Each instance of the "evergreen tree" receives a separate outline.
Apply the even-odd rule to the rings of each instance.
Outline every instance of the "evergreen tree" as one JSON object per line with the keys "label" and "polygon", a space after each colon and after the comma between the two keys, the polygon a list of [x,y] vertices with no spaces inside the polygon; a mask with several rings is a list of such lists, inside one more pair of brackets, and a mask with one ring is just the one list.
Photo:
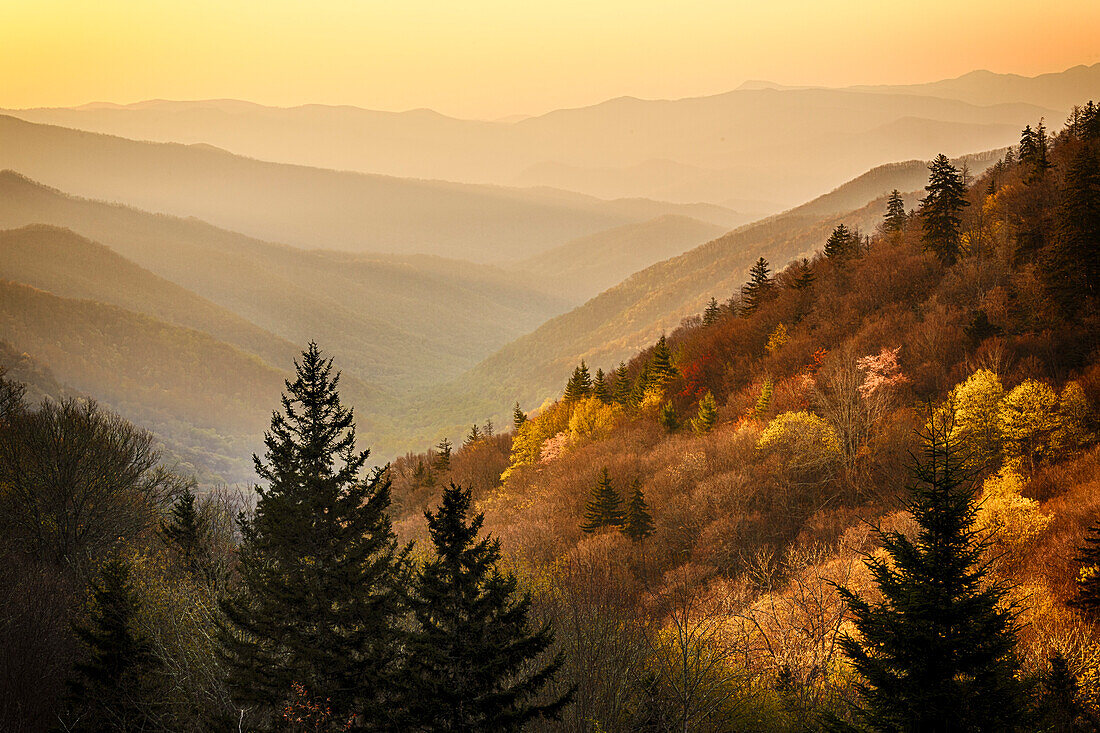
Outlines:
{"label": "evergreen tree", "polygon": [[167,543],[175,548],[188,571],[194,575],[198,575],[202,568],[202,561],[205,553],[206,527],[202,522],[196,507],[196,497],[190,486],[187,486],[170,510],[168,520],[161,523],[161,531]]}
{"label": "evergreen tree", "polygon": [[703,324],[706,326],[712,325],[718,321],[721,312],[716,298],[712,297],[705,309],[703,315]]}
{"label": "evergreen tree", "polygon": [[74,665],[74,676],[70,681],[67,701],[72,712],[72,723],[65,726],[66,730],[97,732],[139,730],[153,727],[146,706],[156,696],[151,694],[151,682],[159,666],[148,644],[135,633],[134,624],[140,605],[130,578],[130,565],[118,558],[105,562],[92,586],[92,605],[87,624],[75,627],[75,633],[87,650],[87,659]]}
{"label": "evergreen tree", "polygon": [[552,645],[553,633],[548,625],[533,631],[529,629],[530,597],[519,592],[516,576],[500,572],[501,551],[498,539],[479,538],[484,515],[470,516],[471,491],[450,484],[436,512],[425,511],[434,553],[417,576],[411,602],[415,624],[408,638],[408,665],[405,677],[404,731],[517,731],[536,719],[554,719],[573,693],[539,701],[565,660],[560,653],[545,663],[538,660]]}
{"label": "evergreen tree", "polygon": [[1034,160],[1032,164],[1033,169],[1029,178],[1032,182],[1042,179],[1046,173],[1052,166],[1048,156],[1049,151],[1048,146],[1049,140],[1044,122],[1041,118],[1034,134],[1035,148]]}
{"label": "evergreen tree", "polygon": [[451,459],[453,447],[451,441],[445,437],[436,446],[437,451],[436,468],[440,471],[449,471],[451,464]]}
{"label": "evergreen tree", "polygon": [[1100,520],[1089,528],[1084,539],[1084,544],[1079,548],[1076,560],[1082,565],[1077,580],[1077,594],[1070,604],[1079,610],[1092,620],[1100,620]]}
{"label": "evergreen tree", "polygon": [[811,287],[816,279],[810,263],[807,258],[802,258],[795,266],[791,283],[793,288],[797,290],[804,290]]}
{"label": "evergreen tree", "polygon": [[953,166],[945,155],[941,154],[930,165],[930,179],[925,189],[928,193],[921,201],[921,214],[923,221],[923,239],[925,251],[933,251],[944,265],[952,265],[957,260],[960,244],[961,210],[970,204],[966,198],[966,189],[958,170]]}
{"label": "evergreen tree", "polygon": [[904,229],[907,218],[903,197],[897,189],[893,189],[887,200],[887,207],[883,226],[885,231],[890,232],[899,232]]}
{"label": "evergreen tree", "polygon": [[611,392],[602,369],[598,369],[593,384],[593,396],[600,400],[604,404],[610,404],[611,400]]}
{"label": "evergreen tree", "polygon": [[615,403],[625,407],[629,405],[631,400],[632,386],[629,377],[628,370],[625,364],[621,362],[619,366],[615,371],[615,375],[613,389],[613,399]]}
{"label": "evergreen tree", "polygon": [[857,246],[857,240],[855,235],[841,222],[833,231],[828,238],[824,248],[824,253],[829,259],[836,260],[841,260],[855,254]]}
{"label": "evergreen tree", "polygon": [[591,396],[592,392],[592,380],[588,369],[583,359],[579,366],[574,371],[567,384],[563,397],[563,402],[573,402],[581,400]]}
{"label": "evergreen tree", "polygon": [[760,257],[750,270],[750,280],[742,289],[742,303],[740,313],[741,317],[748,317],[758,309],[773,294],[774,282],[771,277],[768,263],[765,258]]}
{"label": "evergreen tree", "polygon": [[639,479],[635,479],[632,488],[632,494],[627,506],[625,521],[622,528],[623,533],[634,542],[642,541],[653,533],[655,527],[641,488],[641,483]]}
{"label": "evergreen tree", "polygon": [[654,347],[649,363],[650,385],[662,387],[676,376],[676,370],[672,363],[672,353],[663,334]]}
{"label": "evergreen tree", "polygon": [[629,399],[629,404],[636,406],[642,403],[645,398],[647,392],[652,385],[652,381],[650,367],[650,362],[646,360],[634,383]]}
{"label": "evergreen tree", "polygon": [[1097,153],[1084,146],[1072,159],[1066,171],[1059,217],[1059,228],[1055,242],[1052,265],[1046,270],[1050,285],[1068,312],[1079,311],[1080,300],[1084,298],[1095,299],[1100,298],[1100,158]]}
{"label": "evergreen tree", "polygon": [[463,446],[468,447],[480,441],[483,436],[480,427],[474,422],[464,441]]}
{"label": "evergreen tree", "polygon": [[1039,717],[1037,730],[1052,733],[1082,733],[1093,732],[1100,728],[1091,721],[1088,712],[1083,704],[1077,678],[1070,670],[1066,660],[1060,652],[1056,652],[1050,659],[1050,669],[1042,675],[1039,699]]}
{"label": "evergreen tree", "polygon": [[488,439],[493,437],[494,433],[494,426],[491,418],[487,418],[486,424],[483,429],[483,434],[484,438]]}
{"label": "evergreen tree", "polygon": [[362,475],[370,451],[357,451],[353,411],[341,404],[338,391],[339,375],[311,342],[282,398],[282,410],[273,413],[264,458],[254,457],[257,474],[267,484],[257,488],[258,500],[252,519],[242,516],[237,588],[221,605],[228,623],[220,629],[229,667],[231,693],[236,703],[260,714],[253,727],[270,724],[275,713],[292,694],[292,683],[300,684],[309,696],[330,708],[336,720],[356,719],[380,728],[389,715],[399,647],[399,622],[404,613],[409,547],[399,548],[387,513],[390,503],[390,484],[385,469],[375,468],[366,479]]}
{"label": "evergreen tree", "polygon": [[622,527],[624,516],[621,498],[612,485],[608,468],[604,467],[594,488],[590,500],[586,505],[585,522],[580,526],[584,532],[591,533],[605,527]]}
{"label": "evergreen tree", "polygon": [[523,424],[527,422],[528,417],[522,410],[518,401],[514,404],[513,415],[513,420],[514,428],[517,432]]}
{"label": "evergreen tree", "polygon": [[840,643],[862,680],[858,688],[861,701],[854,712],[874,731],[1009,731],[1026,729],[1026,689],[1017,676],[1015,612],[1006,606],[1007,589],[990,579],[984,545],[975,526],[975,489],[963,472],[965,458],[953,433],[953,409],[935,415],[921,435],[924,444],[923,459],[918,462],[907,508],[918,526],[915,541],[898,532],[881,532],[880,538],[889,560],[873,557],[866,562],[884,600],[871,604],[843,587],[839,591],[850,606],[860,638],[846,636]]}
{"label": "evergreen tree", "polygon": [[763,382],[760,393],[754,407],[753,418],[757,420],[762,420],[770,405],[773,394],[774,384],[770,378],[766,378]]}
{"label": "evergreen tree", "polygon": [[658,415],[658,421],[668,432],[673,432],[679,428],[680,423],[678,414],[672,402],[666,402],[662,407]]}
{"label": "evergreen tree", "polygon": [[1021,137],[1017,153],[1019,163],[1029,166],[1034,167],[1036,163],[1038,155],[1038,147],[1035,134],[1029,123],[1021,132]]}
{"label": "evergreen tree", "polygon": [[706,433],[712,430],[717,423],[718,417],[717,403],[712,393],[708,391],[699,401],[698,414],[691,422],[693,430],[698,433]]}

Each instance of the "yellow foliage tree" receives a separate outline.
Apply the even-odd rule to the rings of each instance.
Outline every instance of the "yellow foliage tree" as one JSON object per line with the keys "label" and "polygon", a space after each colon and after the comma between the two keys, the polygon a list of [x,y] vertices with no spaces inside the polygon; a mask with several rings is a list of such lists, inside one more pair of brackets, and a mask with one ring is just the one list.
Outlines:
{"label": "yellow foliage tree", "polygon": [[1088,425],[1091,407],[1083,389],[1077,382],[1070,382],[1065,385],[1059,398],[1059,410],[1060,424],[1054,435],[1054,445],[1056,451],[1074,451],[1086,444],[1090,439]]}
{"label": "yellow foliage tree", "polygon": [[516,431],[513,437],[509,467],[500,475],[503,483],[520,468],[537,464],[540,460],[544,441],[566,429],[571,419],[572,411],[571,406],[564,403],[555,403],[547,406],[536,416],[530,417]]}
{"label": "yellow foliage tree", "polygon": [[1013,468],[1006,468],[987,478],[983,485],[977,518],[978,530],[988,532],[994,545],[1004,551],[1004,556],[1011,558],[1029,547],[1051,522],[1052,517],[1040,511],[1038,502],[1023,496],[1024,478]]}
{"label": "yellow foliage tree", "polygon": [[789,335],[788,330],[784,324],[779,323],[769,337],[766,348],[769,353],[773,354],[785,345],[789,340]]}
{"label": "yellow foliage tree", "polygon": [[984,466],[999,456],[1001,445],[999,414],[1004,395],[1004,389],[998,376],[990,370],[982,369],[975,372],[965,381],[956,386],[952,391],[949,402],[955,408],[955,419],[952,437],[966,445],[972,452],[973,464]]}
{"label": "yellow foliage tree", "polygon": [[760,452],[779,455],[781,463],[790,472],[801,475],[828,473],[840,458],[840,442],[833,428],[818,415],[805,411],[782,413],[769,422],[757,441],[757,448]]}
{"label": "yellow foliage tree", "polygon": [[571,442],[575,443],[587,440],[595,440],[605,437],[610,434],[616,423],[621,408],[614,404],[604,404],[599,398],[591,397],[578,402],[574,408],[568,426]]}
{"label": "yellow foliage tree", "polygon": [[1054,450],[1054,436],[1060,426],[1059,403],[1054,390],[1047,384],[1033,380],[1026,380],[1006,395],[999,410],[998,421],[1006,463],[1011,466],[1024,466],[1030,471],[1039,463],[1050,458]]}

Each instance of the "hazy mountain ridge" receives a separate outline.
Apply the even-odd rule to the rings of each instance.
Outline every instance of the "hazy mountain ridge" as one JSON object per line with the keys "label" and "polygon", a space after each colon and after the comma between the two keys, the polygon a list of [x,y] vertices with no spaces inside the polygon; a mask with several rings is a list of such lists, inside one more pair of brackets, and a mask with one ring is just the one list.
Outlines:
{"label": "hazy mountain ridge", "polygon": [[20,118],[139,138],[209,144],[264,159],[401,176],[501,184],[552,185],[607,198],[637,196],[683,202],[776,201],[768,213],[818,195],[871,167],[893,160],[1000,147],[1014,142],[1019,127],[1042,116],[1061,120],[1071,105],[1090,95],[1100,96],[1100,64],[1029,78],[985,73],[918,85],[832,89],[747,83],[732,92],[673,100],[648,100],[626,97],[509,122],[462,120],[424,110],[393,113],[354,108],[313,105],[283,109],[225,100],[206,102],[152,102],[106,108],[10,110]]}
{"label": "hazy mountain ridge", "polygon": [[[0,114],[0,165],[72,194],[128,204],[153,212],[197,217],[212,224],[263,239],[304,247],[367,252],[427,253],[477,261],[506,261],[526,257],[581,235],[667,213],[707,216],[699,208],[645,201],[608,202],[574,193],[399,178],[262,161],[211,149],[173,143],[153,143],[27,122]],[[737,216],[714,205],[707,208],[727,221]]]}

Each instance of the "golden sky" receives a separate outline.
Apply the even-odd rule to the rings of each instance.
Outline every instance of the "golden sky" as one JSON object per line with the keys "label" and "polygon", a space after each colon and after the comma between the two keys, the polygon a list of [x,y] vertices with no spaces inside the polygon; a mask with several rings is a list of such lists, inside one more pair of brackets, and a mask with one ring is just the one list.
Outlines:
{"label": "golden sky", "polygon": [[866,83],[911,83],[955,76],[979,68],[1030,75],[1100,62],[1100,0],[920,0],[915,2],[800,0],[682,0],[675,2],[644,0],[465,0],[450,2],[413,0],[0,0],[0,107],[67,106],[93,101],[130,102],[153,98],[184,99],[235,98],[282,106],[314,102],[393,110],[427,107],[456,116],[486,118],[586,105],[624,94],[647,98],[672,98],[728,91],[748,79],[831,86]]}

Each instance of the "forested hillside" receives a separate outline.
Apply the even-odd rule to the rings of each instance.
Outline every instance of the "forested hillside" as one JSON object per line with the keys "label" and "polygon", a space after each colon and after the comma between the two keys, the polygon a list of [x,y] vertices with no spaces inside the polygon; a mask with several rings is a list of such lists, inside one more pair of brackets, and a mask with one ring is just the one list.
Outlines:
{"label": "forested hillside", "polygon": [[[509,424],[474,423],[460,446],[447,440],[377,468],[355,432],[374,417],[347,408],[358,388],[314,342],[304,347],[279,399],[280,373],[210,336],[104,304],[64,298],[12,282],[0,285],[0,339],[31,342],[56,372],[101,374],[97,390],[189,416],[242,415],[230,428],[258,449],[256,496],[194,491],[187,478],[163,469],[150,435],[90,403],[67,399],[30,404],[14,373],[48,381],[27,359],[0,380],[0,531],[4,555],[0,655],[3,728],[131,730],[287,729],[292,730],[846,731],[861,730],[1088,731],[1100,715],[1100,154],[1100,110],[1089,102],[1055,136],[1027,126],[1018,145],[972,182],[944,155],[933,159],[918,203],[897,190],[855,213],[823,220],[789,215],[703,247],[754,250],[755,262],[735,287],[712,291],[704,308],[624,361],[580,361],[557,398],[527,412],[515,403]],[[808,254],[775,272],[768,255],[794,245]],[[170,380],[185,385],[191,401],[177,406],[161,387]]]}

